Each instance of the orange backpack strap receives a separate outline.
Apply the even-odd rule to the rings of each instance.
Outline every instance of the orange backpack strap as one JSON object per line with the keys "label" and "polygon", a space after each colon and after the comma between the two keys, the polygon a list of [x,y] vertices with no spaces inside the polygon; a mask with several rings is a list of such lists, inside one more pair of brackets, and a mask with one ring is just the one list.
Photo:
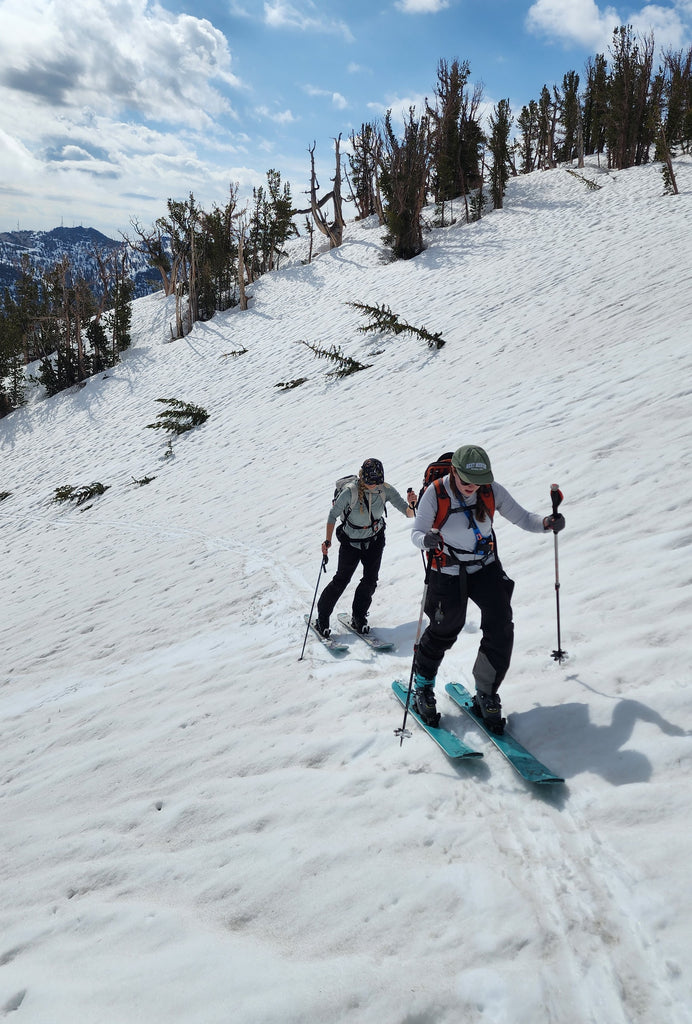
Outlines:
{"label": "orange backpack strap", "polygon": [[491,484],[481,485],[478,492],[489,515],[491,522],[494,518],[495,510],[495,497]]}
{"label": "orange backpack strap", "polygon": [[436,494],[437,504],[437,508],[433,522],[432,529],[439,531],[449,516],[451,507],[451,499],[443,483],[443,477],[433,480],[433,486]]}

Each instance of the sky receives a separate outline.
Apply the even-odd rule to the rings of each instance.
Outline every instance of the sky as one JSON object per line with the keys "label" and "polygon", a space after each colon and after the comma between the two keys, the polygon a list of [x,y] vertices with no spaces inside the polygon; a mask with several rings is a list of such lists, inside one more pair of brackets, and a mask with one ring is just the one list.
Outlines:
{"label": "sky", "polygon": [[[664,196],[658,164],[611,173],[589,161],[582,180],[560,168],[510,180],[504,210],[426,234],[427,250],[411,261],[392,263],[375,222],[347,223],[344,244],[304,265],[307,240],[291,240],[291,265],[254,282],[249,310],[229,309],[172,342],[173,305],[159,293],[133,303],[133,343],[118,365],[51,399],[30,387],[27,406],[0,420],[0,545],[0,1015],[19,1024],[529,1024],[692,1024],[691,652],[692,554],[691,350],[692,156],[674,161],[680,195]],[[500,692],[510,731],[566,782],[547,789],[526,784],[445,694],[445,683],[470,680],[480,634],[476,607],[437,675],[442,723],[484,756],[452,763],[413,721],[402,744],[395,734],[404,717],[390,684],[408,678],[424,586],[420,552],[410,541],[411,522],[390,505],[380,580],[370,612],[371,625],[396,650],[378,655],[350,633],[340,659],[306,635],[303,617],[335,569],[334,551],[323,575],[321,545],[335,480],[376,456],[399,493],[420,486],[427,463],[465,443],[486,448],[497,480],[529,511],[548,514],[552,482],[563,491],[566,528],[558,535],[562,665],[550,656],[557,646],[554,537],[522,531],[497,514],[494,525],[503,568],[514,581],[514,659]],[[353,302],[387,305],[407,323],[440,333],[447,344],[434,352],[416,335],[367,335]],[[209,411],[205,424],[173,440],[152,429],[161,398],[179,398]],[[370,368],[340,380],[301,341],[336,347]],[[55,489],[95,482],[108,489],[84,505],[54,503]],[[350,612],[355,580],[335,609]]]}
{"label": "sky", "polygon": [[333,140],[341,134],[344,141],[365,122],[379,121],[390,108],[395,126],[412,104],[421,113],[426,97],[432,99],[439,60],[469,62],[471,86],[482,82],[487,110],[507,98],[514,113],[573,69],[582,74],[587,57],[607,52],[615,25],[630,24],[640,33],[653,29],[660,47],[686,48],[692,43],[692,4],[687,0],[619,7],[586,0],[483,0],[266,0],[203,0],[195,4],[129,0],[0,0],[0,230],[44,230],[61,225],[94,227],[117,239],[135,220],[146,228],[166,212],[166,199],[186,199],[191,191],[205,210],[225,203],[230,185],[238,183],[242,199],[266,181],[266,171],[275,168],[290,185],[296,208],[305,208],[309,176],[309,148],[314,144],[321,195],[329,191],[334,170]]}

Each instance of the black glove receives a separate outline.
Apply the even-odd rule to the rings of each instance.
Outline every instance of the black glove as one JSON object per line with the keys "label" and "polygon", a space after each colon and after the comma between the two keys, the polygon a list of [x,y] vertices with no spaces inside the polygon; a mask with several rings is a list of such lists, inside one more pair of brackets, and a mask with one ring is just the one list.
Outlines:
{"label": "black glove", "polygon": [[550,529],[556,534],[565,528],[565,519],[561,512],[550,516],[546,517],[546,522],[547,524],[546,529]]}
{"label": "black glove", "polygon": [[439,531],[431,530],[426,532],[423,539],[423,548],[426,550],[432,550],[441,549],[443,546],[443,541]]}

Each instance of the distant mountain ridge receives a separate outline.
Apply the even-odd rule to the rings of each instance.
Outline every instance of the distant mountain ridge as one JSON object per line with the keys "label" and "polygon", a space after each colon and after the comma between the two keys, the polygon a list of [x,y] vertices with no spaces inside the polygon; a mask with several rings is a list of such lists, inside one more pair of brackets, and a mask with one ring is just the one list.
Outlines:
{"label": "distant mountain ridge", "polygon": [[[71,228],[60,227],[47,231],[20,230],[0,233],[0,296],[7,287],[13,295],[15,286],[20,274],[21,257],[27,253],[35,271],[40,274],[49,269],[67,255],[77,277],[83,277],[97,295],[101,293],[97,264],[93,254],[94,249],[109,252],[123,248],[125,243],[109,238],[94,228],[80,226]],[[149,266],[142,255],[130,252],[131,276],[135,283],[135,297],[141,297],[160,287],[160,278],[158,272]]]}

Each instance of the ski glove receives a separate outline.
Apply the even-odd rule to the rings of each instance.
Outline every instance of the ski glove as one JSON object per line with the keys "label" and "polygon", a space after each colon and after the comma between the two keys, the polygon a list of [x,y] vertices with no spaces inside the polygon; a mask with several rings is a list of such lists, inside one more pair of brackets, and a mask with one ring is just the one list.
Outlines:
{"label": "ski glove", "polygon": [[443,541],[441,536],[438,531],[432,530],[426,532],[423,539],[423,548],[426,550],[435,550],[443,548]]}
{"label": "ski glove", "polygon": [[551,530],[556,534],[565,528],[565,519],[563,515],[558,513],[545,518],[544,522],[547,529]]}

